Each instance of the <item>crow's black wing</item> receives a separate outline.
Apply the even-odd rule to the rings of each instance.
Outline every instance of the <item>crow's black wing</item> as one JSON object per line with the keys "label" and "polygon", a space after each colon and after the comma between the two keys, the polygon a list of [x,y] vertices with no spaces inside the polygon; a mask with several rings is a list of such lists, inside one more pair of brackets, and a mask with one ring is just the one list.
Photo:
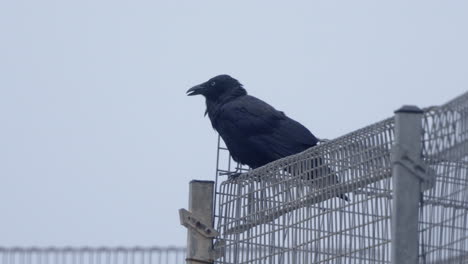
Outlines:
{"label": "crow's black wing", "polygon": [[283,157],[298,153],[316,144],[317,140],[310,131],[299,123],[291,119],[281,112],[276,110],[271,106],[264,102],[252,96],[245,96],[229,102],[221,107],[215,121],[215,127],[221,135],[235,160],[248,165],[254,168]]}
{"label": "crow's black wing", "polygon": [[[234,159],[239,162],[249,165],[252,168],[256,168],[278,159],[301,152],[317,144],[318,140],[310,131],[298,122],[288,117],[282,112],[276,110],[271,106],[264,102],[252,96],[245,96],[222,105],[215,121],[215,127],[221,135]],[[319,157],[313,160],[310,166],[322,168],[309,173],[303,178],[314,183],[315,187],[321,188],[338,183],[338,179],[335,173],[327,166],[324,166],[323,158]],[[339,197],[347,201],[350,199],[344,194],[338,194]]]}

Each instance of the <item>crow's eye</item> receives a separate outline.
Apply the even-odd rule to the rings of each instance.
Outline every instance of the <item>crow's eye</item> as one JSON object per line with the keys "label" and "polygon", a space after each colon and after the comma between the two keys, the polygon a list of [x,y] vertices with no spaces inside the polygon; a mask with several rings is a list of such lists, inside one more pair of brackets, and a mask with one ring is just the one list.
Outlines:
{"label": "crow's eye", "polygon": [[212,83],[211,81],[211,86],[215,86],[216,84],[217,83],[213,81]]}

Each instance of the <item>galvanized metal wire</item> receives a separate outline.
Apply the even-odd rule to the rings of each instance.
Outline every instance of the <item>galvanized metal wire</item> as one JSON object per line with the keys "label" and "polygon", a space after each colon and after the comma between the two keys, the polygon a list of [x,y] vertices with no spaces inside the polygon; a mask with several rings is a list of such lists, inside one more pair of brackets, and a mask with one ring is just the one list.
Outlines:
{"label": "galvanized metal wire", "polygon": [[171,247],[103,247],[99,247],[95,248],[91,247],[48,247],[44,248],[36,247],[9,247],[11,248],[0,247],[0,263],[3,264],[137,264],[179,264],[185,262],[185,248]]}
{"label": "galvanized metal wire", "polygon": [[420,237],[420,257],[421,263],[436,263],[444,260],[448,263],[468,263],[468,93],[467,93],[440,107],[431,108],[426,110],[423,121],[424,135],[424,143],[423,156],[428,164],[436,173],[436,181],[434,187],[424,193],[420,204],[420,223],[419,227]]}
{"label": "galvanized metal wire", "polygon": [[[221,145],[218,150],[217,177],[234,172],[245,172],[238,177],[227,180],[217,178],[216,206],[216,228],[221,234],[215,247],[225,253],[216,263],[390,263],[392,192],[391,172],[392,168],[391,152],[394,145],[394,118],[389,118],[300,153],[271,163],[255,170],[249,171],[230,160],[226,148]],[[420,218],[420,263],[438,263],[450,259],[461,259],[468,254],[468,92],[444,105],[425,109],[423,121],[423,159],[436,174],[435,186],[421,195]],[[338,198],[346,195],[350,201]]]}

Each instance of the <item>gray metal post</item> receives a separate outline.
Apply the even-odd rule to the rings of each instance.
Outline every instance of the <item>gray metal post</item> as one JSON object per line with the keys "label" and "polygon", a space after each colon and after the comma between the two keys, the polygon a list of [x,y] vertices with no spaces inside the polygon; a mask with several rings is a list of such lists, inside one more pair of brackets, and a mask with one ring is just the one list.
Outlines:
{"label": "gray metal post", "polygon": [[194,180],[190,182],[189,193],[189,212],[186,216],[186,222],[188,227],[187,250],[187,264],[213,263],[213,245],[212,241],[215,232],[212,227],[213,219],[213,199],[214,181],[202,181]]}
{"label": "gray metal post", "polygon": [[421,190],[421,180],[417,175],[417,171],[418,166],[421,162],[422,136],[422,112],[417,106],[404,106],[395,112],[396,116],[395,129],[395,143],[394,150],[392,154],[393,164],[393,201],[392,224],[392,263],[397,264],[418,264],[418,209]]}

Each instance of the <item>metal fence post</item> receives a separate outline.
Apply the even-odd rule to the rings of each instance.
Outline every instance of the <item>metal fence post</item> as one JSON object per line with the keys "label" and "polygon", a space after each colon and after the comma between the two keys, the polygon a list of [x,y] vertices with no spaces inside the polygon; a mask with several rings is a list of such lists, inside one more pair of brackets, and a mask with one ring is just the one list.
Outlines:
{"label": "metal fence post", "polygon": [[213,263],[214,256],[213,247],[213,239],[218,233],[212,228],[213,218],[213,201],[214,181],[204,181],[194,180],[190,182],[189,189],[189,210],[180,209],[181,224],[188,228],[187,245],[187,251],[186,260],[188,264]]}
{"label": "metal fence post", "polygon": [[391,255],[393,264],[418,264],[418,211],[421,189],[421,181],[416,170],[421,163],[422,137],[422,117],[423,111],[415,106],[404,106],[395,112],[395,144],[392,155],[393,165],[392,171],[393,183],[392,237],[392,248]]}

